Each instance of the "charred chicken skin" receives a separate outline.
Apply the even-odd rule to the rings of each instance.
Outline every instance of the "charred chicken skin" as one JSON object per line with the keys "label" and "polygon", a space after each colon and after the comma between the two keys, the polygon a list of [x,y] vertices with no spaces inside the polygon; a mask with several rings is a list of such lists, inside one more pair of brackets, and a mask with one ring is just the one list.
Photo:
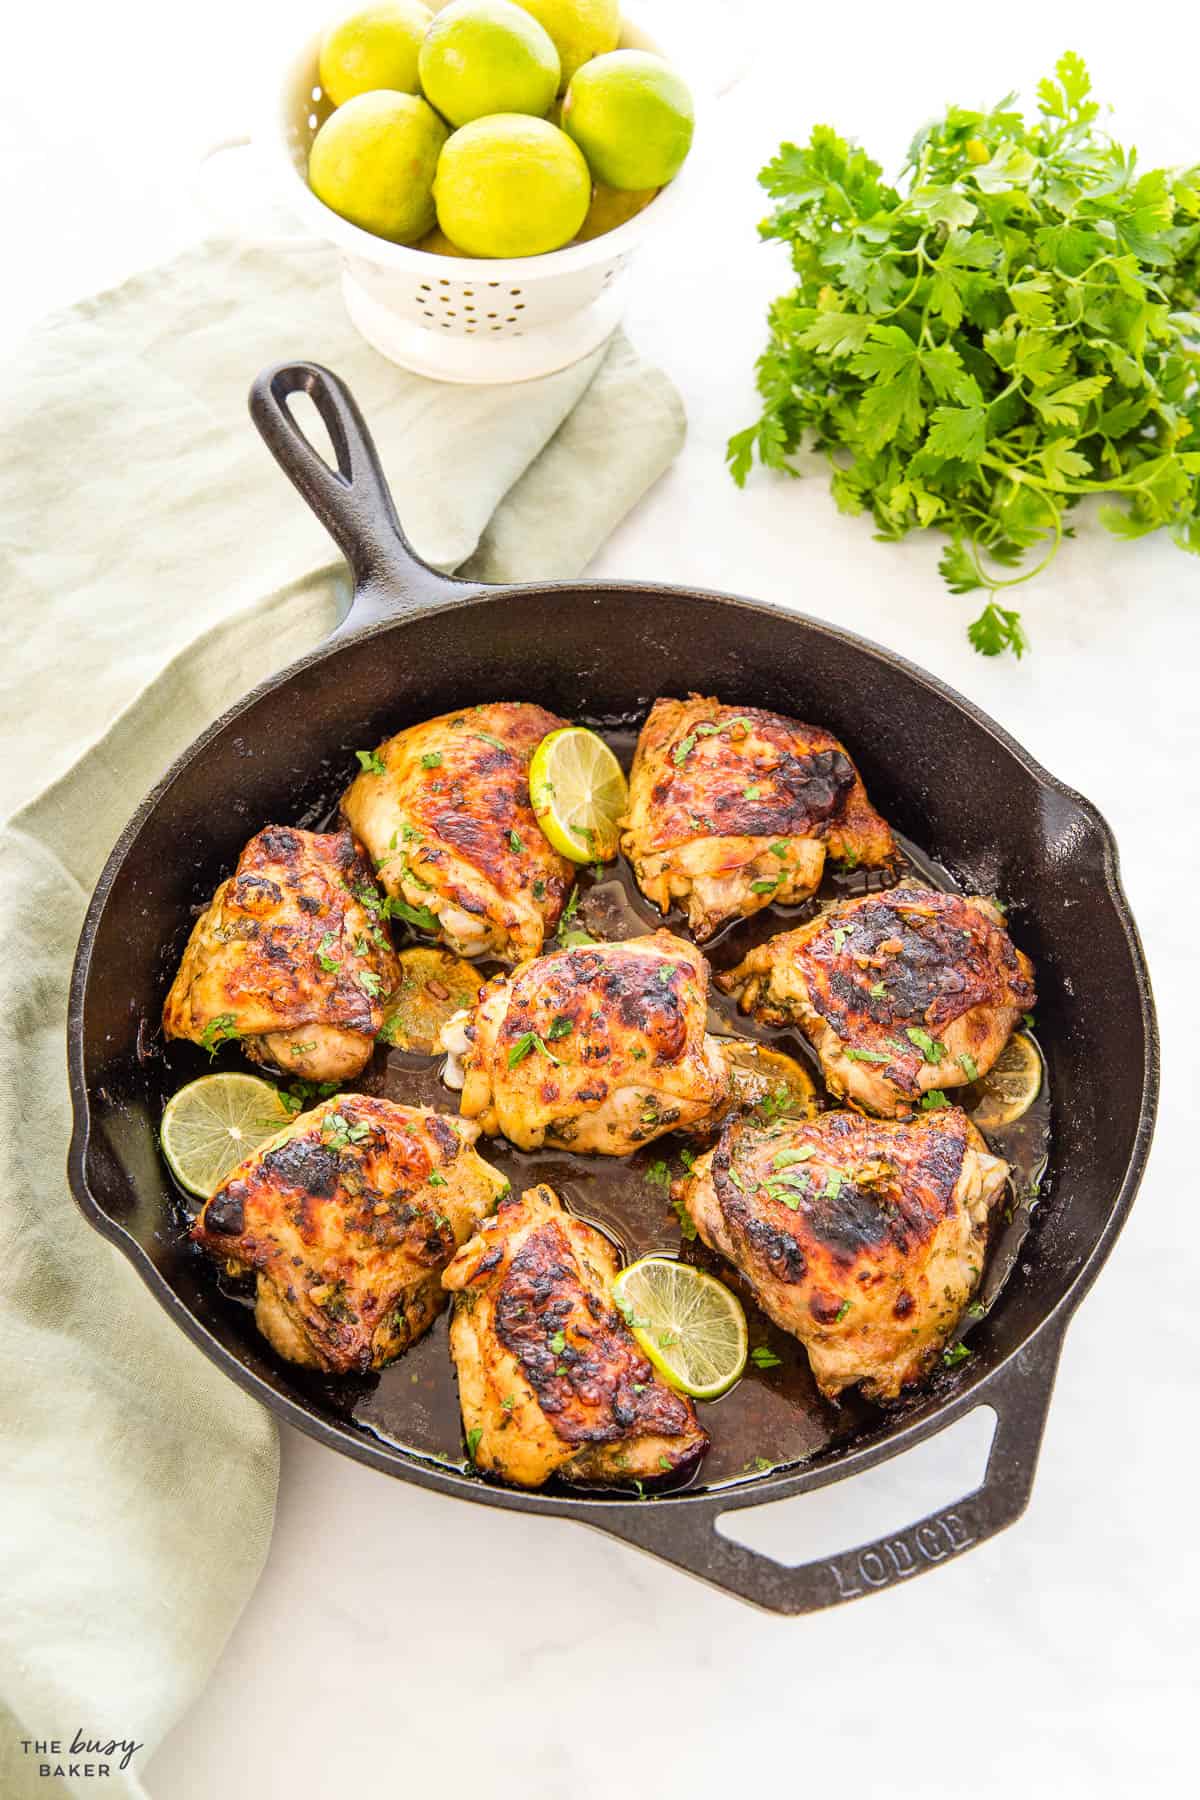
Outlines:
{"label": "charred chicken skin", "polygon": [[533,704],[494,703],[447,714],[402,731],[378,747],[342,799],[343,815],[371,856],[393,913],[429,931],[459,954],[514,963],[540,952],[545,934],[557,924],[573,880],[572,864],[557,854],[542,833],[529,803],[528,764],[540,739],[566,722]]}
{"label": "charred chicken skin", "polygon": [[709,1446],[691,1402],[659,1380],[612,1303],[612,1284],[618,1268],[617,1252],[601,1233],[565,1212],[553,1190],[543,1184],[505,1201],[445,1270],[443,1284],[456,1295],[449,1340],[457,1370],[464,1429],[477,1467],[527,1488],[539,1487],[556,1473],[569,1482],[617,1484],[659,1478],[697,1460]]}
{"label": "charred chicken skin", "polygon": [[703,1132],[714,1128],[730,1103],[731,1081],[719,1041],[706,1033],[708,966],[696,948],[663,931],[645,937],[569,948],[532,960],[486,984],[470,1022],[445,1028],[444,1047],[463,1053],[462,1113],[490,1135],[502,1134],[524,1150],[553,1146],[592,1154],[621,1155],[671,1130]]}
{"label": "charred chicken skin", "polygon": [[370,1060],[387,999],[399,979],[398,964],[379,916],[381,897],[349,831],[322,834],[271,825],[249,840],[233,876],[222,884],[194,927],[163,1009],[165,1037],[190,1039],[208,1049],[235,1037],[248,1057],[305,1079],[342,1082],[358,1075]]}
{"label": "charred chicken skin", "polygon": [[1014,1027],[1035,1000],[1032,963],[1009,940],[1000,910],[986,900],[908,886],[839,903],[799,928],[768,939],[716,980],[724,991],[738,994],[742,1009],[771,1024],[797,1024],[816,1048],[831,1093],[884,1116],[907,1116],[927,1091],[952,1089],[987,1073],[1002,1051]]}
{"label": "charred chicken skin", "polygon": [[509,1184],[472,1149],[478,1131],[461,1120],[363,1095],[341,1095],[299,1115],[237,1170],[205,1205],[190,1235],[232,1272],[257,1274],[256,1324],[278,1353],[290,1361],[338,1375],[379,1369],[400,1354],[426,1330],[444,1304],[441,1272]]}
{"label": "charred chicken skin", "polygon": [[686,905],[689,928],[699,941],[707,940],[725,921],[753,913],[774,902],[797,903],[809,898],[820,883],[826,857],[874,867],[888,863],[896,850],[891,830],[870,805],[859,774],[842,745],[825,730],[752,707],[738,708],[692,694],[686,701],[658,700],[640,734],[631,774],[629,807],[622,824],[622,844],[643,893],[665,913],[675,900]]}
{"label": "charred chicken skin", "polygon": [[726,1125],[715,1149],[698,1158],[683,1188],[684,1203],[703,1240],[741,1271],[766,1314],[804,1345],[817,1385],[828,1398],[857,1383],[870,1400],[889,1400],[930,1373],[980,1281],[991,1213],[1004,1191],[1009,1165],[992,1155],[963,1112],[945,1107],[908,1122],[872,1120],[851,1112],[827,1112],[810,1121],[784,1120],[768,1128],[738,1118]]}

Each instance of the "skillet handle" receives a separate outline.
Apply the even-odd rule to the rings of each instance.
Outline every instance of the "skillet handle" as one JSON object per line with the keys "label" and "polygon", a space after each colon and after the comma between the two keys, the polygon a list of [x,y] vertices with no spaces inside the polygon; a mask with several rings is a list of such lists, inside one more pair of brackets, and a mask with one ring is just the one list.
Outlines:
{"label": "skillet handle", "polygon": [[[356,581],[352,612],[338,630],[357,629],[415,606],[478,590],[478,585],[463,582],[432,568],[418,557],[402,528],[370,432],[349,389],[332,371],[314,362],[286,362],[263,369],[252,384],[249,396],[250,416],[272,455],[341,549]],[[327,430],[338,465],[335,471],[311,442],[286,403],[298,391],[310,396]]]}
{"label": "skillet handle", "polygon": [[[621,1510],[624,1517],[611,1527],[593,1520],[604,1530],[768,1611],[795,1616],[823,1610],[921,1574],[980,1544],[1018,1520],[1029,1501],[1061,1347],[1064,1324],[1052,1323],[970,1397],[973,1404],[990,1405],[996,1412],[996,1427],[982,1484],[974,1492],[891,1535],[834,1555],[789,1568],[722,1535],[716,1528],[721,1516],[739,1504],[733,1493],[697,1501],[696,1507],[656,1506],[653,1501]],[[972,1405],[956,1410],[954,1417],[966,1416]],[[826,1480],[838,1478],[835,1466]]]}

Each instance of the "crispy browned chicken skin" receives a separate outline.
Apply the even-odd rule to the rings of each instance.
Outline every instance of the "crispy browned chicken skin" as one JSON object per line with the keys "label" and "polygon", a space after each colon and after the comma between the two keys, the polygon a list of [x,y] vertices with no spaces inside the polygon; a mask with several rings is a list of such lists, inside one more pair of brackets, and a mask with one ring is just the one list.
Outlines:
{"label": "crispy browned chicken skin", "polygon": [[784,1120],[768,1128],[737,1118],[725,1126],[717,1147],[699,1158],[683,1189],[684,1202],[704,1242],[733,1263],[749,1282],[763,1311],[804,1345],[819,1388],[829,1398],[859,1382],[866,1397],[886,1401],[930,1372],[980,1281],[990,1213],[1003,1191],[1009,1165],[992,1155],[963,1112],[946,1107],[907,1123],[866,1119],[857,1113],[827,1112],[810,1121]]}
{"label": "crispy browned chicken skin", "polygon": [[536,705],[498,702],[444,715],[397,733],[373,753],[379,767],[366,767],[349,788],[342,802],[343,814],[368,851],[393,904],[409,910],[398,914],[431,931],[457,953],[515,962],[539,952],[546,932],[555,927],[573,881],[573,866],[554,851],[538,825],[529,800],[528,764],[539,741],[566,722]]}
{"label": "crispy browned chicken skin", "polygon": [[165,1037],[190,1039],[211,1050],[226,1039],[239,1038],[245,1055],[306,1079],[345,1081],[359,1074],[371,1057],[386,1002],[399,977],[398,965],[379,915],[381,896],[349,831],[322,834],[271,825],[252,838],[241,855],[234,876],[223,883],[195,925],[163,1009]]}
{"label": "crispy browned chicken skin", "polygon": [[621,1483],[658,1478],[698,1459],[709,1445],[691,1402],[659,1380],[612,1303],[612,1282],[619,1266],[615,1249],[601,1233],[565,1212],[553,1190],[541,1184],[519,1198],[507,1198],[444,1272],[444,1285],[457,1293],[449,1340],[457,1369],[464,1428],[477,1466],[525,1487],[540,1487],[554,1472],[571,1482]]}
{"label": "crispy browned chicken skin", "polygon": [[[719,1041],[706,1033],[708,965],[695,947],[664,931],[643,937],[566,949],[532,960],[486,984],[464,1036],[462,1114],[478,1120],[486,1134],[502,1134],[524,1150],[550,1145],[593,1154],[620,1155],[671,1130],[702,1132],[715,1127],[730,1101],[730,1079]],[[460,1049],[453,1022],[442,1039],[448,1050]]]}
{"label": "crispy browned chicken skin", "polygon": [[910,886],[838,903],[805,925],[767,940],[716,980],[724,991],[738,994],[742,1009],[770,1024],[798,1024],[816,1048],[829,1091],[883,1115],[902,1116],[928,1091],[958,1087],[988,1072],[1000,1054],[1014,1026],[1035,1001],[1032,964],[1009,940],[1000,911],[989,901]]}
{"label": "crispy browned chicken skin", "polygon": [[207,1202],[191,1232],[193,1239],[234,1271],[257,1273],[256,1324],[274,1348],[288,1360],[339,1375],[381,1368],[423,1334],[444,1304],[440,1273],[509,1184],[472,1150],[477,1128],[437,1113],[362,1095],[340,1095],[304,1113],[253,1154]]}
{"label": "crispy browned chicken skin", "polygon": [[774,902],[799,903],[818,889],[826,858],[880,866],[895,854],[892,832],[871,806],[858,773],[842,745],[826,731],[758,708],[729,706],[693,694],[685,701],[661,699],[654,704],[640,736],[631,773],[629,806],[622,824],[622,847],[646,896],[665,912],[674,900],[686,903],[689,928],[701,942],[713,935],[724,921],[753,913]]}

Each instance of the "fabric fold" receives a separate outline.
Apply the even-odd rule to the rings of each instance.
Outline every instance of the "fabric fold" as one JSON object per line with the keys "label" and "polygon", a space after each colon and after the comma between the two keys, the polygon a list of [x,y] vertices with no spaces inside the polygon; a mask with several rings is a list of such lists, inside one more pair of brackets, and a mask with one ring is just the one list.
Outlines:
{"label": "fabric fold", "polygon": [[[327,363],[356,391],[412,541],[429,562],[490,582],[573,576],[678,451],[684,433],[680,401],[665,377],[643,365],[620,334],[584,363],[540,382],[494,389],[444,388],[389,366],[355,336],[342,311],[331,257],[316,253],[290,262],[215,241],[54,319],[11,359],[6,376],[7,447],[0,455],[0,577],[13,601],[0,616],[0,684],[14,752],[0,764],[0,812],[18,808],[0,838],[0,1010],[0,1247],[7,1278],[0,1296],[0,1592],[0,1792],[17,1800],[49,1791],[39,1766],[70,1766],[72,1741],[137,1743],[108,1757],[107,1794],[142,1797],[139,1768],[203,1685],[256,1581],[269,1547],[279,1464],[272,1418],[208,1363],[151,1299],[130,1264],[87,1225],[69,1196],[64,1170],[71,1125],[65,1066],[66,1001],[74,950],[90,892],[119,831],[177,754],[236,698],[319,643],[347,607],[346,567],[259,441],[244,411],[247,386],[262,365],[295,357]],[[96,1781],[66,1776],[55,1790],[89,1795]]]}

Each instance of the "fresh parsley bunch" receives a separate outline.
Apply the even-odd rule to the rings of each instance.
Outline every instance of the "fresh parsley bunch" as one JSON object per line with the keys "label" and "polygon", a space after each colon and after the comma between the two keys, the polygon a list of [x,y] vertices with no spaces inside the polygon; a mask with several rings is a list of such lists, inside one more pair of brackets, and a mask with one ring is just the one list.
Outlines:
{"label": "fresh parsley bunch", "polygon": [[[1038,89],[1039,117],[1028,125],[1009,97],[988,114],[954,108],[913,140],[899,190],[882,181],[880,167],[825,126],[802,149],[788,143],[758,177],[777,204],[760,235],[789,242],[798,285],[769,309],[770,341],[757,366],[763,417],[730,440],[727,454],[733,478],[743,485],[754,459],[780,470],[807,436],[830,458],[835,501],[847,513],[870,511],[883,538],[935,526],[951,537],[939,567],[954,593],[986,588],[992,596],[968,631],[975,649],[990,655],[1027,648],[1019,617],[995,596],[1047,567],[1068,529],[1067,514],[1088,493],[1111,496],[1099,518],[1117,537],[1132,538],[1166,527],[1182,549],[1200,553],[1200,323],[1200,170],[1138,172],[1134,157],[1093,126],[1097,111],[1084,63],[1068,52]],[[1035,545],[1042,551],[1034,567],[1006,576]]]}

